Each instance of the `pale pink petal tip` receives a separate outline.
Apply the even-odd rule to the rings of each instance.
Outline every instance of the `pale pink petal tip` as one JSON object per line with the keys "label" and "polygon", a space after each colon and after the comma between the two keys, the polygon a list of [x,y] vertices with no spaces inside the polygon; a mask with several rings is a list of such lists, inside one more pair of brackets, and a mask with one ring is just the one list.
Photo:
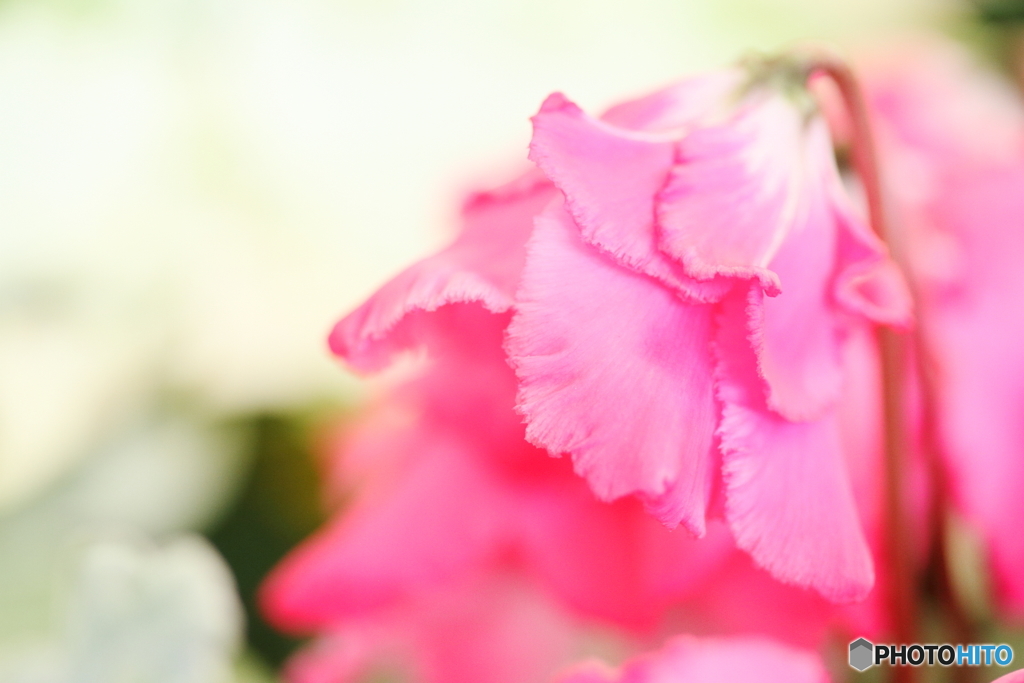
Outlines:
{"label": "pale pink petal tip", "polygon": [[1024,683],[1024,669],[1020,669],[1003,676],[993,681],[992,683]]}
{"label": "pale pink petal tip", "polygon": [[739,322],[748,316],[747,300],[738,295],[725,300],[716,340],[718,396],[724,408],[719,429],[726,497],[726,516],[738,546],[747,551],[758,565],[783,582],[814,589],[832,602],[853,602],[864,598],[874,584],[873,564],[858,515],[845,463],[837,416],[834,410],[811,422],[791,422],[766,409],[765,398],[757,383],[757,361]]}
{"label": "pale pink petal tip", "polygon": [[756,563],[783,582],[815,589],[831,602],[848,603],[863,600],[874,585],[873,563],[859,520],[845,468],[835,419],[825,419],[808,423],[791,423],[761,412],[728,405],[722,427],[725,477],[727,493],[726,515],[738,546],[750,553]]}
{"label": "pale pink petal tip", "polygon": [[849,269],[837,283],[836,290],[837,301],[848,310],[859,314],[876,323],[890,326],[903,331],[911,330],[914,324],[912,295],[903,274],[893,261],[886,259],[860,267]]}
{"label": "pale pink petal tip", "polygon": [[588,661],[577,665],[567,670],[557,679],[557,683],[614,683],[618,680],[616,671],[603,663],[598,661]]}
{"label": "pale pink petal tip", "polygon": [[563,111],[571,113],[581,113],[581,109],[561,92],[554,92],[545,99],[541,106],[540,113],[548,113],[556,111]]}
{"label": "pale pink petal tip", "polygon": [[753,637],[700,639],[684,635],[670,641],[660,650],[627,662],[617,676],[589,663],[558,678],[558,683],[748,683],[753,680],[762,683],[827,683],[831,680],[820,659],[812,653],[776,643],[766,639]]}
{"label": "pale pink petal tip", "polygon": [[283,678],[286,683],[346,683],[357,680],[373,651],[373,644],[365,637],[360,637],[353,632],[337,635],[329,635],[316,640],[302,649],[288,660],[284,667]]}

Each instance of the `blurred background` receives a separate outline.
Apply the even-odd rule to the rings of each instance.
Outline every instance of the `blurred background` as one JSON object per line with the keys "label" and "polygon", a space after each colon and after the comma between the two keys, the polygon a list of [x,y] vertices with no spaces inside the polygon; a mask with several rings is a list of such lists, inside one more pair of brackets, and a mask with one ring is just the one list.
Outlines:
{"label": "blurred background", "polygon": [[270,566],[322,521],[317,455],[363,398],[363,385],[329,357],[324,339],[331,325],[392,273],[448,238],[462,191],[503,178],[524,164],[530,117],[549,92],[561,89],[590,111],[692,72],[729,63],[750,50],[772,51],[807,38],[851,49],[936,30],[968,42],[996,65],[1014,73],[1024,3],[941,0],[528,0],[514,3],[407,0],[3,0],[0,4],[0,681],[22,683],[135,681],[268,682],[296,643],[272,632],[252,610],[253,591]]}

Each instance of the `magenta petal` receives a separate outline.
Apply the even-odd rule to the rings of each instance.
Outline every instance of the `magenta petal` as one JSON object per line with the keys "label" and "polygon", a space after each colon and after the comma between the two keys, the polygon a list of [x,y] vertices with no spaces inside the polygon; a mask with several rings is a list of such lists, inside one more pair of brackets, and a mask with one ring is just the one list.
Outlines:
{"label": "magenta petal", "polygon": [[941,436],[951,472],[951,485],[963,515],[980,531],[987,544],[995,596],[1002,607],[1018,618],[1024,616],[1024,536],[1019,527],[1024,515],[1024,312],[1024,279],[1020,265],[1024,259],[1024,235],[1021,228],[1024,211],[1024,161],[1015,168],[987,169],[947,180],[947,194],[932,208],[937,219],[934,230],[944,229],[955,236],[965,262],[965,274],[955,290],[926,289],[925,319],[928,342],[937,362],[941,407]]}
{"label": "magenta petal", "polygon": [[625,499],[609,504],[598,501],[579,478],[567,473],[573,480],[555,479],[542,486],[518,487],[514,503],[522,553],[530,570],[565,603],[587,615],[599,617],[626,626],[646,630],[656,626],[669,607],[702,590],[710,579],[736,552],[731,536],[721,522],[710,524],[706,537],[698,539],[680,531],[671,531],[643,511],[637,500]]}
{"label": "magenta petal", "polygon": [[[539,216],[518,296],[517,312],[509,328],[507,349],[520,380],[519,409],[527,420],[527,439],[553,453],[571,452],[577,472],[586,478],[599,498],[610,500],[635,492],[662,512],[661,521],[673,526],[681,522],[698,535],[704,532],[704,516],[712,481],[712,445],[717,412],[712,393],[711,307],[687,304],[653,280],[618,267],[599,252],[583,244],[571,219],[562,209]],[[666,492],[673,496],[676,505],[663,505]]]}
{"label": "magenta petal", "polygon": [[359,371],[369,372],[385,366],[397,352],[430,344],[440,335],[450,334],[451,321],[436,320],[430,314],[447,305],[461,303],[478,304],[494,314],[510,309],[525,254],[524,247],[532,228],[533,217],[554,197],[554,189],[535,172],[495,192],[478,194],[468,202],[464,210],[464,229],[454,243],[444,250],[412,266],[387,283],[366,302],[336,325],[329,338],[331,350]]}
{"label": "magenta petal", "polygon": [[745,335],[745,322],[750,304],[738,293],[726,299],[717,338],[719,397],[724,406],[720,431],[726,494],[726,515],[738,546],[747,551],[756,563],[784,582],[814,589],[833,602],[847,602],[863,599],[874,583],[873,565],[857,513],[845,466],[836,415],[832,412],[812,422],[794,423],[781,418],[766,409],[758,384],[755,359]]}
{"label": "magenta petal", "polygon": [[600,665],[588,663],[560,679],[559,683],[750,683],[827,683],[830,679],[820,659],[812,653],[776,643],[764,638],[748,637],[700,639],[682,635],[671,640],[660,650],[638,658],[626,664],[618,677]]}
{"label": "magenta petal", "polygon": [[390,604],[395,600],[432,587],[464,571],[492,550],[500,534],[499,515],[502,498],[484,472],[475,465],[476,453],[463,453],[461,444],[435,435],[422,438],[419,458],[407,465],[400,480],[373,499],[361,501],[294,551],[274,571],[261,589],[264,612],[278,627],[291,631],[304,631]]}
{"label": "magenta petal", "polygon": [[696,300],[718,300],[728,287],[728,283],[716,282],[700,283],[687,276],[679,266],[659,251],[656,245],[654,218],[655,196],[664,185],[675,156],[675,141],[668,136],[631,132],[591,118],[559,93],[549,97],[533,120],[534,133],[529,156],[565,195],[567,208],[581,231],[584,240],[610,254],[624,266],[656,278]]}

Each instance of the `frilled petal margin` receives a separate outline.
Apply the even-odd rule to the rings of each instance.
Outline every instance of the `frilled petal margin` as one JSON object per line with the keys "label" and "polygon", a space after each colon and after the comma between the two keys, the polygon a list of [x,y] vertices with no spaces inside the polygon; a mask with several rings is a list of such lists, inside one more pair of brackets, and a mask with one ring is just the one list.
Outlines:
{"label": "frilled petal margin", "polygon": [[714,471],[713,436],[718,414],[712,392],[711,307],[688,304],[653,279],[623,269],[603,254],[582,243],[575,221],[560,207],[554,206],[538,218],[517,298],[517,311],[508,330],[507,350],[520,381],[518,408],[527,420],[527,439],[553,453],[571,453],[577,473],[585,477],[599,497],[608,501],[634,492],[659,512],[661,520],[672,527],[680,523],[701,536]]}
{"label": "frilled petal margin", "polygon": [[557,93],[548,97],[538,114],[533,117],[534,131],[529,156],[565,195],[567,209],[577,223],[584,241],[608,254],[624,267],[649,275],[696,301],[717,301],[728,289],[729,283],[721,280],[698,281],[687,276],[681,266],[659,251],[656,243],[655,216],[655,196],[662,189],[675,157],[676,140],[664,134],[641,133],[616,127],[588,116],[562,95]]}
{"label": "frilled petal margin", "polygon": [[750,553],[755,562],[781,581],[814,589],[832,602],[853,602],[864,598],[874,583],[873,563],[858,517],[844,462],[836,414],[829,413],[815,421],[797,423],[786,421],[769,411],[757,386],[756,361],[747,338],[745,321],[756,311],[756,298],[761,293],[752,288],[753,295],[733,294],[723,302],[716,340],[718,395],[724,407],[720,431],[726,498],[726,516],[738,546]]}
{"label": "frilled petal margin", "polygon": [[804,118],[799,110],[780,96],[761,97],[746,105],[737,115],[720,124],[698,129],[681,139],[675,164],[656,205],[660,230],[659,247],[685,267],[687,275],[704,281],[717,275],[758,280],[771,297],[780,291],[780,282],[768,265],[790,230],[800,208],[804,188],[803,176]]}
{"label": "frilled petal margin", "polygon": [[555,189],[538,173],[532,172],[498,191],[474,195],[463,210],[464,229],[454,243],[439,253],[415,264],[387,283],[362,305],[335,325],[329,339],[330,349],[357,370],[368,373],[386,366],[397,352],[450,341],[452,333],[459,334],[461,312],[450,312],[447,320],[436,319],[432,313],[450,304],[473,303],[495,314],[506,311],[512,306],[514,293],[525,254],[525,244],[532,230],[533,218],[555,196]]}
{"label": "frilled petal margin", "polygon": [[806,123],[801,142],[803,152],[793,172],[796,197],[789,211],[787,232],[770,261],[770,268],[781,280],[783,291],[778,297],[766,298],[756,291],[751,291],[764,319],[755,322],[754,336],[759,372],[767,384],[767,403],[769,408],[791,421],[815,420],[834,408],[842,388],[843,372],[839,349],[839,315],[831,293],[838,255],[838,235],[840,227],[831,203],[827,185],[829,167],[833,165],[831,143],[821,118]]}

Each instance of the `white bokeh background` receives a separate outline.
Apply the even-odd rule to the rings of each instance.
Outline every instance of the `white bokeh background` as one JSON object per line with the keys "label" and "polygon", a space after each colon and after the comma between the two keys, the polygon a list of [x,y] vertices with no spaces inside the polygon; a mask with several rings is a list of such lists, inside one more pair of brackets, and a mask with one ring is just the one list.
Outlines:
{"label": "white bokeh background", "polygon": [[446,238],[461,190],[495,179],[524,161],[530,116],[548,93],[559,88],[590,109],[694,71],[729,62],[750,49],[771,50],[805,38],[855,44],[941,23],[957,8],[937,0],[886,1],[730,0],[540,1],[483,3],[466,0],[91,0],[9,1],[0,6],[0,309],[0,506],[28,497],[84,452],[80,443],[97,438],[158,384],[189,392],[217,410],[233,411],[299,402],[352,387],[323,351],[330,323],[394,271]]}

